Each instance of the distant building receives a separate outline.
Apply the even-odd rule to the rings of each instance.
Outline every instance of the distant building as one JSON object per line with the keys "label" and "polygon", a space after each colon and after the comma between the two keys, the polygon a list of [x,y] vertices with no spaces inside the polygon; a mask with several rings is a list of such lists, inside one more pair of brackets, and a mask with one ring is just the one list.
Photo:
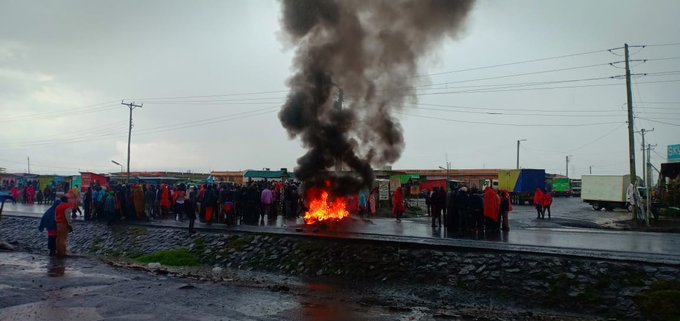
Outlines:
{"label": "distant building", "polygon": [[230,183],[234,184],[243,185],[244,177],[244,171],[211,171],[209,180],[212,177],[213,182],[218,184],[221,183]]}
{"label": "distant building", "polygon": [[288,179],[294,178],[294,173],[289,173],[286,168],[281,168],[283,169],[273,171],[268,169],[264,170],[246,170],[243,175],[244,181],[274,181],[272,180],[280,181],[284,181]]}
{"label": "distant building", "polygon": [[[450,169],[448,172],[448,179],[459,181],[471,187],[481,188],[486,180],[494,181],[498,179],[499,169]],[[401,171],[413,175],[419,175],[421,181],[442,180],[447,178],[447,169],[406,169]]]}

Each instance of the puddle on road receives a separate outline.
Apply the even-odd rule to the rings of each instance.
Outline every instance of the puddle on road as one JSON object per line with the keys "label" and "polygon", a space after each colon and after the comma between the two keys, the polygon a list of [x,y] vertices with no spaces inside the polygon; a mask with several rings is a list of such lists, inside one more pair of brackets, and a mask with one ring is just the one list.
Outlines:
{"label": "puddle on road", "polygon": [[34,274],[41,274],[45,273],[51,277],[71,277],[76,278],[85,277],[115,279],[128,279],[128,278],[116,275],[96,272],[85,272],[81,270],[93,267],[83,262],[78,262],[79,258],[75,257],[46,257],[20,253],[0,253],[2,258],[0,267],[11,267],[4,272],[9,273]]}
{"label": "puddle on road", "polygon": [[104,320],[104,318],[96,312],[96,308],[66,307],[59,307],[54,305],[54,302],[38,302],[14,306],[8,307],[0,310],[0,320],[7,321],[43,321],[66,320],[93,321]]}

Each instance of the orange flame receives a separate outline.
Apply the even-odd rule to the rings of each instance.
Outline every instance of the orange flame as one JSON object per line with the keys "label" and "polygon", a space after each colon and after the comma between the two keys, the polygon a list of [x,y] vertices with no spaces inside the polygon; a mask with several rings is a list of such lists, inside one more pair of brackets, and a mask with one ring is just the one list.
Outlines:
{"label": "orange flame", "polygon": [[306,224],[313,224],[317,222],[332,221],[339,221],[349,216],[349,212],[347,211],[344,198],[339,198],[329,201],[327,192],[319,189],[309,189],[311,190],[307,193],[309,210],[305,213],[304,220]]}

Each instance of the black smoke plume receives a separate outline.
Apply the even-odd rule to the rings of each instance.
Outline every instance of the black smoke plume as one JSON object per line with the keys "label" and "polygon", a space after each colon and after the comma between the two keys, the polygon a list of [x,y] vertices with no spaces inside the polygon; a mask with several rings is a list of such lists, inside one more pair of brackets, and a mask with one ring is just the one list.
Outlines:
{"label": "black smoke plume", "polygon": [[[460,31],[473,4],[473,0],[282,0],[283,8],[282,26],[292,44],[297,47],[294,63],[297,72],[289,80],[290,93],[279,114],[279,118],[291,137],[299,136],[308,152],[299,158],[295,174],[308,187],[322,187],[330,180],[330,195],[342,196],[372,185],[374,178],[372,166],[378,167],[395,162],[401,155],[404,145],[401,125],[392,113],[400,110],[405,102],[415,99],[415,85],[418,59],[428,56],[446,37],[455,37]],[[339,164],[352,171],[351,175],[337,173],[333,170]]]}

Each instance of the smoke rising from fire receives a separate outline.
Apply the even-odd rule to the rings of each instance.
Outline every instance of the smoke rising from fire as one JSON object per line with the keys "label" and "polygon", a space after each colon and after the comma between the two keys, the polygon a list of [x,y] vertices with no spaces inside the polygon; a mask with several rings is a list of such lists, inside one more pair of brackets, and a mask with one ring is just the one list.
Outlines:
{"label": "smoke rising from fire", "polygon": [[[288,81],[290,92],[279,114],[279,118],[291,137],[300,137],[308,152],[297,160],[296,176],[308,187],[322,187],[327,180],[331,182],[330,195],[342,196],[372,185],[374,176],[372,168],[394,163],[401,155],[404,145],[402,129],[393,112],[401,109],[404,103],[415,98],[415,84],[419,59],[428,55],[447,37],[455,37],[460,31],[473,4],[473,0],[282,0],[283,8],[282,26],[290,41],[297,47],[294,61],[295,73]],[[333,171],[338,162],[359,175],[339,175]]]}

